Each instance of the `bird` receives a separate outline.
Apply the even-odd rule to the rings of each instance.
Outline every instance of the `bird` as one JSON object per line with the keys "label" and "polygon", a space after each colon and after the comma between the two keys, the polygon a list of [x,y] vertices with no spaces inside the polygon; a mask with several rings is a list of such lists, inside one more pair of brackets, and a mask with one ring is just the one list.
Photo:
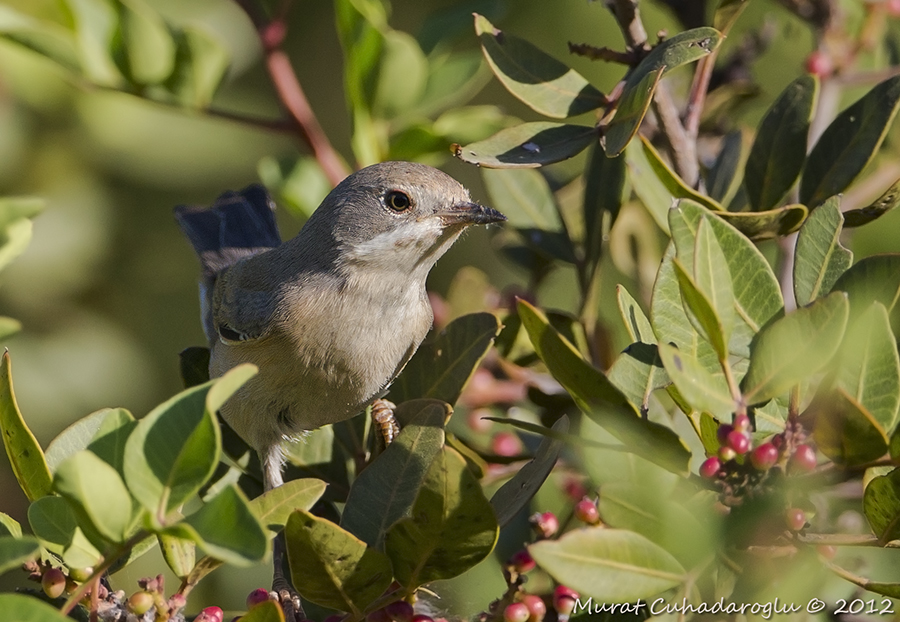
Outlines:
{"label": "bird", "polygon": [[176,206],[175,217],[199,256],[201,265],[201,314],[210,349],[210,377],[218,377],[240,363],[253,363],[260,370],[220,408],[223,419],[260,455],[265,491],[283,485],[284,442],[308,431],[353,417],[382,396],[416,351],[432,326],[433,318],[425,287],[429,271],[469,226],[504,222],[507,218],[497,210],[473,202],[467,189],[451,176],[424,164],[395,161],[370,165],[348,176],[331,191],[294,238],[282,243],[274,217],[274,203],[262,186],[222,194],[211,207]]}

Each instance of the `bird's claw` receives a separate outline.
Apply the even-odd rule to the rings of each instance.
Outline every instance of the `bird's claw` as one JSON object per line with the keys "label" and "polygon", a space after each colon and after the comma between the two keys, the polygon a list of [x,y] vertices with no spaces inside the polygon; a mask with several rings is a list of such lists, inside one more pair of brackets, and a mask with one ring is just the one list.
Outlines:
{"label": "bird's claw", "polygon": [[284,618],[286,622],[306,622],[305,613],[302,607],[299,595],[291,590],[287,589],[283,589],[277,590],[273,589],[269,594],[270,600],[276,601],[281,607],[284,614]]}
{"label": "bird's claw", "polygon": [[384,442],[385,447],[391,444],[399,433],[400,429],[394,414],[396,405],[385,399],[379,399],[372,403],[371,414],[373,422],[377,427]]}

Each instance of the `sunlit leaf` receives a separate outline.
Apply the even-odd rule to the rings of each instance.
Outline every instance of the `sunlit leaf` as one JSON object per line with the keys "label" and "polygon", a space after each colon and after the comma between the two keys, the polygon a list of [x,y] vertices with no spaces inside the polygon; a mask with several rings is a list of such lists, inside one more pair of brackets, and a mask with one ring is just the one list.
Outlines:
{"label": "sunlit leaf", "polygon": [[201,109],[207,107],[211,102],[228,69],[230,61],[230,54],[223,43],[200,27],[186,26],[176,33],[175,40],[176,46],[175,67],[173,73],[166,81],[165,85],[177,102],[184,106]]}
{"label": "sunlit leaf", "polygon": [[271,536],[285,525],[290,514],[297,509],[310,510],[325,492],[327,483],[321,480],[313,478],[303,478],[289,481],[278,487],[250,501],[250,507],[262,524],[272,531]]}
{"label": "sunlit leaf", "polygon": [[705,411],[716,417],[722,419],[736,410],[736,405],[723,375],[719,374],[715,375],[706,370],[698,361],[688,354],[679,352],[676,348],[666,344],[659,344],[659,353],[668,375],[683,397],[698,411]]}
{"label": "sunlit leaf", "polygon": [[0,37],[32,50],[52,60],[72,72],[80,72],[81,67],[75,39],[72,32],[57,24],[38,20],[16,10],[8,5],[0,5]]}
{"label": "sunlit leaf", "polygon": [[808,215],[808,210],[804,205],[792,204],[761,212],[722,212],[717,215],[752,240],[762,240],[787,235],[797,230]]}
{"label": "sunlit leaf", "polygon": [[531,169],[499,170],[482,169],[482,177],[491,199],[492,206],[506,216],[510,225],[517,227],[531,227],[547,231],[560,231],[561,223],[554,197],[546,180],[540,172]]}
{"label": "sunlit leaf", "polygon": [[417,104],[421,97],[426,85],[428,72],[428,62],[415,38],[404,32],[396,30],[388,30],[383,33],[384,40],[372,104],[372,110],[380,118],[393,118]]}
{"label": "sunlit leaf", "polygon": [[900,297],[900,254],[883,254],[867,257],[859,261],[842,274],[831,290],[846,292],[849,298],[851,314],[855,316],[868,309],[872,302],[878,301],[885,306],[890,314],[895,308]]}
{"label": "sunlit leaf", "polygon": [[157,84],[167,79],[174,69],[175,57],[175,45],[167,25],[159,13],[142,0],[120,0],[116,5],[119,12],[120,37],[116,41],[117,45],[113,48],[114,58],[120,58],[119,68],[134,83],[140,85]]}
{"label": "sunlit leaf", "polygon": [[532,122],[519,125],[505,129],[484,140],[462,146],[454,144],[453,149],[455,156],[466,162],[489,168],[534,168],[570,158],[578,154],[597,139],[597,130],[589,126],[543,122]]}
{"label": "sunlit leaf", "polygon": [[843,221],[839,207],[841,197],[833,197],[811,213],[802,226],[798,235],[795,251],[793,277],[795,298],[798,306],[806,305],[824,293],[829,292],[837,280],[851,265],[853,256],[852,252],[842,246],[839,239]]}
{"label": "sunlit leaf", "polygon": [[196,545],[194,541],[178,537],[161,532],[158,536],[158,542],[160,550],[167,565],[179,579],[183,579],[188,576],[195,565],[196,559]]}

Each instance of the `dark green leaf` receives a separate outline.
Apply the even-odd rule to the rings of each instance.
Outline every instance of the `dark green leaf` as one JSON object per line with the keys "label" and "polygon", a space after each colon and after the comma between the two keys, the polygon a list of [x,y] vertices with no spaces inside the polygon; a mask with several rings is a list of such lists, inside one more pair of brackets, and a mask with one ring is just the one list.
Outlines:
{"label": "dark green leaf", "polygon": [[351,613],[358,619],[370,603],[383,594],[391,582],[391,568],[389,559],[378,550],[366,547],[365,543],[328,520],[316,517],[303,510],[298,510],[289,517],[285,530],[286,543],[293,583],[304,598],[322,606]]}
{"label": "dark green leaf", "polygon": [[[497,518],[497,523],[501,528],[509,524],[530,501],[543,484],[558,460],[559,455],[564,443],[547,435],[541,442],[532,460],[525,464],[514,476],[501,486],[491,498],[490,503]],[[557,434],[567,434],[569,426],[568,416],[564,415],[553,424],[551,431]]]}
{"label": "dark green leaf", "polygon": [[71,618],[63,614],[59,610],[32,596],[8,593],[10,594],[0,594],[0,609],[3,613],[6,620],[10,622],[71,622]]}
{"label": "dark green leaf", "polygon": [[746,165],[744,182],[753,212],[762,212],[777,206],[793,185],[802,170],[806,157],[807,136],[818,93],[818,80],[813,75],[803,75],[788,85],[762,119]]}
{"label": "dark green leaf", "polygon": [[842,275],[833,286],[832,291],[842,291],[848,294],[850,302],[851,314],[855,316],[868,309],[872,302],[878,301],[886,307],[889,313],[893,311],[900,297],[900,254],[885,254],[866,257],[855,264]]}
{"label": "dark green leaf", "polygon": [[499,529],[491,505],[485,497],[480,484],[457,452],[445,447],[433,460],[413,505],[410,517],[401,519],[390,528],[385,538],[385,548],[390,558],[396,580],[409,589],[434,581],[458,576],[484,559],[491,553],[498,537]]}
{"label": "dark green leaf", "polygon": [[321,480],[313,478],[303,478],[290,481],[250,501],[251,510],[264,526],[272,531],[271,536],[282,529],[292,512],[297,509],[310,510],[325,492],[327,483]]}
{"label": "dark green leaf", "polygon": [[607,377],[584,360],[575,348],[551,327],[545,315],[525,301],[519,301],[519,313],[535,350],[552,374],[574,398],[580,409],[624,444],[626,449],[668,469],[677,472],[686,472],[690,454],[676,434],[668,428],[641,418],[622,393],[611,384]]}
{"label": "dark green leaf", "polygon": [[625,158],[608,158],[601,144],[597,142],[591,148],[585,175],[584,199],[582,209],[585,231],[585,259],[588,266],[596,266],[600,260],[604,231],[604,216],[609,213],[608,226],[612,226],[622,206],[626,177]]}
{"label": "dark green leaf", "polygon": [[642,82],[647,75],[655,73],[661,69],[666,73],[682,65],[696,61],[708,55],[718,47],[723,38],[720,32],[713,28],[707,27],[701,27],[682,32],[662,42],[653,49],[628,76],[626,80],[626,90]]}
{"label": "dark green leaf", "polygon": [[588,126],[542,122],[534,122],[519,125],[502,130],[490,138],[464,146],[454,145],[453,149],[456,156],[466,162],[489,168],[534,168],[570,158],[578,154],[597,139],[597,129]]}
{"label": "dark green leaf", "polygon": [[567,533],[556,540],[544,540],[527,547],[537,563],[560,583],[575,590],[584,598],[591,597],[602,603],[625,603],[648,598],[678,585],[686,579],[682,566],[665,550],[637,533],[615,529],[578,529]]}
{"label": "dark green leaf", "polygon": [[209,381],[209,369],[210,351],[208,347],[193,346],[182,350],[179,354],[180,370],[183,384],[186,389]]}
{"label": "dark green leaf", "polygon": [[363,540],[370,547],[382,550],[385,535],[390,527],[398,520],[408,515],[432,462],[444,445],[444,426],[445,411],[439,403],[424,409],[411,423],[404,426],[399,435],[376,460],[360,473],[351,488],[341,519],[341,527]]}
{"label": "dark green leaf", "polygon": [[475,30],[488,63],[496,76],[510,92],[537,112],[553,118],[565,118],[578,115],[603,106],[606,102],[605,96],[591,85],[578,73],[528,42],[498,30],[484,17],[475,13]]}
{"label": "dark green leaf", "polygon": [[736,411],[736,405],[723,374],[710,374],[694,357],[666,344],[659,344],[659,354],[668,374],[682,396],[695,410],[709,413],[715,417],[722,419]]}
{"label": "dark green leaf", "polygon": [[114,468],[89,451],[81,451],[66,459],[57,469],[54,478],[54,487],[72,506],[79,518],[86,520],[104,538],[114,543],[123,543],[133,533],[137,516],[135,504],[119,474]]}
{"label": "dark green leaf", "polygon": [[748,405],[759,404],[785,393],[792,387],[815,373],[829,362],[841,343],[849,313],[849,305],[845,294],[838,292],[831,294],[772,323],[761,331],[752,349],[750,367],[742,382],[744,397]]}
{"label": "dark green leaf", "polygon": [[887,475],[875,477],[866,487],[863,499],[863,511],[873,531],[882,543],[900,538],[900,470],[895,469]]}
{"label": "dark green leaf", "polygon": [[842,389],[821,392],[811,406],[816,414],[815,433],[816,445],[821,452],[838,464],[847,465],[858,465],[873,461],[884,455],[888,449],[889,438],[883,427],[864,406]]}
{"label": "dark green leaf", "polygon": [[493,206],[506,216],[510,225],[517,227],[529,227],[549,231],[558,231],[562,228],[560,218],[553,195],[545,178],[539,171],[530,169],[498,170],[483,169],[482,176]]}
{"label": "dark green leaf", "polygon": [[898,179],[875,201],[871,204],[865,207],[846,211],[844,215],[844,227],[857,227],[870,223],[895,208],[900,204],[900,179]]}
{"label": "dark green leaf", "polygon": [[616,113],[612,121],[605,129],[603,135],[603,143],[607,156],[612,157],[620,155],[626,148],[637,133],[641,123],[648,112],[655,91],[666,69],[662,67],[644,76],[642,80],[624,91],[621,96],[616,107]]}
{"label": "dark green leaf", "polygon": [[37,539],[29,536],[15,538],[11,536],[0,536],[0,575],[19,567],[28,560],[34,559],[39,556],[40,550],[40,544]]}
{"label": "dark green leaf", "polygon": [[491,313],[476,313],[463,316],[453,321],[430,343],[426,343],[421,346],[392,386],[388,399],[396,403],[418,398],[431,398],[455,404],[463,388],[489,349],[500,330],[499,320]]}
{"label": "dark green leaf", "polygon": [[69,567],[93,567],[101,559],[101,554],[88,540],[78,526],[76,517],[70,505],[61,497],[54,495],[47,495],[31,504],[28,509],[28,520],[35,535],[40,539],[43,546],[51,552],[61,557]]}
{"label": "dark green leaf", "polygon": [[800,201],[811,208],[817,207],[830,197],[842,193],[875,156],[900,106],[900,76],[894,76],[875,86],[864,96],[841,113],[825,130],[808,156],[800,187]]}
{"label": "dark green leaf", "polygon": [[842,246],[839,239],[843,220],[839,207],[841,197],[832,197],[813,212],[801,227],[796,243],[793,274],[795,298],[798,306],[806,305],[824,293],[829,292],[837,280],[851,265],[853,256],[852,252]]}
{"label": "dark green leaf", "polygon": [[745,138],[745,133],[739,130],[735,130],[726,135],[722,142],[722,147],[707,177],[707,186],[709,197],[721,205],[727,205],[734,197],[742,180],[740,173],[741,166],[747,157],[747,142]]}
{"label": "dark green leaf", "polygon": [[787,235],[797,230],[801,225],[807,216],[808,210],[804,205],[795,204],[784,206],[763,212],[722,212],[717,214],[751,240],[762,240]]}
{"label": "dark green leaf", "polygon": [[4,352],[0,366],[0,431],[9,461],[21,489],[31,502],[49,493],[51,488],[51,475],[43,451],[25,422],[19,409],[14,392],[11,374],[11,362],[9,352]]}

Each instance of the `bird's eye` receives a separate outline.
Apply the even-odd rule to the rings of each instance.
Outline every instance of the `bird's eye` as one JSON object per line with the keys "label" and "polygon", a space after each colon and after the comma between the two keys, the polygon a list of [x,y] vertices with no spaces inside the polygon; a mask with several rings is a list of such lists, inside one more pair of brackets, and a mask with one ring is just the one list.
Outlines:
{"label": "bird's eye", "polygon": [[393,211],[402,212],[408,210],[412,206],[412,202],[410,198],[406,193],[399,191],[391,191],[386,196],[386,203]]}

